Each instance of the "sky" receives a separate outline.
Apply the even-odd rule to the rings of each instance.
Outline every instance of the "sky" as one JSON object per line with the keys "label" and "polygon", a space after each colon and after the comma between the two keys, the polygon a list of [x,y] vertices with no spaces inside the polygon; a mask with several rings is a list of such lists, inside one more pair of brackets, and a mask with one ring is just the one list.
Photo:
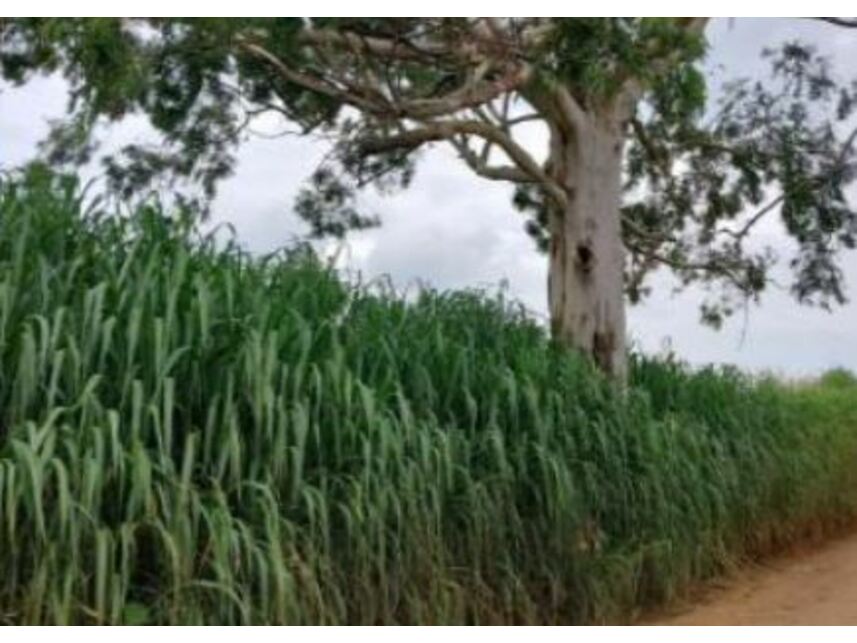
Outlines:
{"label": "sky", "polygon": [[[383,217],[382,227],[350,236],[346,243],[326,251],[337,251],[341,267],[366,281],[387,275],[400,290],[411,290],[425,283],[437,288],[502,288],[540,318],[546,317],[546,256],[539,254],[523,229],[524,218],[510,206],[511,187],[474,177],[449,150],[439,147],[426,154],[408,191],[390,195],[366,194],[365,204]],[[654,275],[653,294],[640,305],[629,308],[628,328],[633,344],[651,354],[669,350],[692,365],[732,364],[754,372],[770,372],[789,377],[803,377],[841,366],[857,371],[857,252],[841,257],[851,302],[830,312],[798,305],[786,292],[768,290],[760,301],[716,331],[699,323],[699,305],[705,293],[693,287],[675,295],[675,283],[666,272]],[[324,155],[325,144],[310,139],[289,136],[276,138],[253,137],[240,150],[237,172],[223,184],[214,206],[211,226],[226,222],[233,226],[241,244],[255,252],[267,252],[289,244],[307,232],[304,224],[290,211],[296,192]],[[759,55],[762,48],[796,38],[814,43],[844,71],[848,60],[857,60],[857,32],[799,19],[739,19],[715,19],[706,30],[711,46],[706,65],[712,88],[738,76],[762,74],[765,67]],[[0,167],[9,168],[31,159],[52,118],[61,117],[67,94],[62,80],[42,77],[22,88],[0,87]],[[103,134],[108,147],[146,139],[150,134],[142,121],[129,121]],[[758,230],[760,243],[769,243],[787,258],[791,245],[775,218]],[[275,124],[259,123],[257,130],[271,132]],[[540,145],[539,132],[533,132],[530,144]]]}

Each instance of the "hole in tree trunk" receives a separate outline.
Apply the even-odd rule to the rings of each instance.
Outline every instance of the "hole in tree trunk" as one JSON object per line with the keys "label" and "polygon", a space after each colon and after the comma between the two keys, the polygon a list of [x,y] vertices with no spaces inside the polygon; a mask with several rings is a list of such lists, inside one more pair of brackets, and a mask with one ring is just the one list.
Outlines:
{"label": "hole in tree trunk", "polygon": [[577,247],[577,265],[579,270],[585,274],[590,273],[593,267],[595,259],[594,253],[588,244],[579,244]]}

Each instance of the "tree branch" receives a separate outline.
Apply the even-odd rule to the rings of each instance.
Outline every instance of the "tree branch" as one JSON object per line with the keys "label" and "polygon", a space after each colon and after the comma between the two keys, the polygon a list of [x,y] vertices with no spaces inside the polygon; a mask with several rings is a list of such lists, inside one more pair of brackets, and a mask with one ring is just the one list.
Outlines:
{"label": "tree branch", "polygon": [[493,80],[472,80],[453,91],[438,97],[400,101],[395,101],[376,92],[376,99],[371,99],[350,81],[344,81],[345,89],[318,77],[302,73],[288,66],[278,57],[259,44],[240,37],[237,41],[238,47],[250,54],[266,61],[287,81],[376,115],[397,118],[427,119],[450,115],[463,110],[479,106],[526,84],[532,76],[532,69],[526,64],[515,65],[498,78]]}
{"label": "tree branch", "polygon": [[625,243],[629,250],[650,260],[667,266],[676,270],[685,271],[704,272],[721,275],[733,284],[738,290],[747,295],[751,294],[753,290],[734,272],[741,266],[729,266],[719,261],[697,261],[685,260],[665,255],[652,248],[644,248],[626,240]]}
{"label": "tree branch", "polygon": [[663,176],[669,176],[671,169],[671,162],[667,152],[667,156],[659,152],[654,143],[648,135],[643,124],[637,117],[630,119],[631,128],[645,151],[651,162],[656,166]]}
{"label": "tree branch", "polygon": [[458,89],[443,96],[426,99],[416,99],[398,104],[396,107],[401,115],[417,119],[433,118],[453,114],[465,109],[475,108],[523,86],[529,81],[532,75],[532,69],[527,65],[517,65],[498,79],[467,83]]}
{"label": "tree branch", "polygon": [[370,54],[374,56],[403,61],[424,61],[441,57],[449,57],[461,61],[472,62],[478,55],[478,51],[474,45],[454,48],[439,40],[425,42],[417,46],[407,39],[391,39],[359,34],[349,31],[336,31],[327,29],[305,28],[297,35],[300,43],[315,47],[342,48],[356,54]]}
{"label": "tree branch", "polygon": [[237,45],[246,52],[267,61],[285,80],[309,90],[329,97],[344,103],[376,114],[379,109],[378,105],[352,92],[345,91],[322,79],[299,72],[286,65],[281,59],[260,45],[239,38]]}
{"label": "tree branch", "polygon": [[748,234],[751,230],[762,218],[785,200],[785,195],[780,195],[758,211],[738,231],[734,231],[729,229],[725,229],[718,230],[718,232],[730,236],[738,242],[741,242]]}
{"label": "tree branch", "polygon": [[857,18],[850,18],[828,17],[817,17],[812,19],[825,22],[834,25],[841,27],[850,28],[857,28]]}
{"label": "tree branch", "polygon": [[522,170],[513,166],[494,166],[488,165],[485,155],[477,155],[468,145],[466,139],[460,140],[452,137],[449,141],[469,167],[479,176],[492,180],[502,180],[520,183],[531,183],[536,182],[534,178]]}
{"label": "tree branch", "polygon": [[[503,150],[518,168],[530,181],[541,184],[548,195],[562,207],[566,205],[568,197],[564,189],[548,175],[526,150],[498,128],[479,121],[467,120],[447,120],[443,121],[430,121],[417,128],[403,132],[397,135],[361,139],[358,144],[362,152],[368,154],[379,154],[399,149],[413,149],[425,143],[452,140],[457,136],[466,135],[475,136],[493,143]],[[512,174],[503,169],[501,174]],[[498,172],[491,171],[495,176]]]}

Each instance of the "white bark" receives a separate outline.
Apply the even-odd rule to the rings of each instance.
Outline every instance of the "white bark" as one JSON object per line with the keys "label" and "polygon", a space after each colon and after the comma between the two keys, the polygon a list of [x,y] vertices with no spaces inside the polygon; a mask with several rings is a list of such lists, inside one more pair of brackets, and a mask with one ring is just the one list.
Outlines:
{"label": "white bark", "polygon": [[565,210],[555,209],[551,217],[551,241],[548,289],[552,331],[556,339],[589,355],[602,370],[620,382],[626,379],[626,328],[623,275],[625,249],[621,237],[621,198],[622,128],[620,119],[587,115],[585,122],[578,122],[572,136],[558,127],[551,132],[551,172],[562,182],[569,196]]}

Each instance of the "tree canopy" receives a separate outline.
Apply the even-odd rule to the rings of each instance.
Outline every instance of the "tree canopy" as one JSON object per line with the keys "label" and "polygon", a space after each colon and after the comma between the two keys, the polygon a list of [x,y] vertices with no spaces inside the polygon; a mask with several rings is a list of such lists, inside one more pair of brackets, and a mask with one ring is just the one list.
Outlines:
{"label": "tree canopy", "polygon": [[[708,87],[701,65],[707,50],[704,18],[572,18],[564,19],[418,18],[103,19],[9,19],[0,24],[0,68],[5,79],[20,85],[37,73],[59,73],[70,84],[69,117],[54,129],[44,149],[46,158],[56,164],[88,162],[96,152],[95,126],[142,113],[163,138],[156,146],[131,145],[104,161],[111,187],[126,196],[151,189],[163,176],[202,186],[205,200],[214,196],[218,183],[233,171],[238,150],[255,116],[276,113],[305,133],[331,138],[331,152],[297,199],[296,210],[316,235],[337,235],[378,223],[354,201],[360,189],[369,184],[386,190],[409,185],[424,146],[440,142],[452,145],[465,165],[482,178],[511,182],[515,186],[514,205],[526,215],[526,229],[543,250],[551,245],[550,210],[563,207],[574,194],[556,169],[557,155],[538,158],[517,135],[525,124],[544,122],[555,139],[578,137],[580,122],[615,115],[623,131],[621,234],[625,249],[624,286],[632,302],[646,295],[646,278],[657,266],[668,266],[685,284],[700,281],[719,286],[703,309],[703,319],[716,324],[741,301],[757,298],[769,282],[774,250],[748,243],[754,229],[767,217],[778,215],[799,249],[791,263],[791,290],[799,301],[829,306],[845,299],[838,252],[855,246],[857,214],[846,193],[855,178],[857,81],[836,77],[829,61],[806,42],[771,43],[764,53],[772,73],[764,80],[736,79],[724,87],[718,105],[707,107]],[[831,19],[848,28],[851,19]]]}

